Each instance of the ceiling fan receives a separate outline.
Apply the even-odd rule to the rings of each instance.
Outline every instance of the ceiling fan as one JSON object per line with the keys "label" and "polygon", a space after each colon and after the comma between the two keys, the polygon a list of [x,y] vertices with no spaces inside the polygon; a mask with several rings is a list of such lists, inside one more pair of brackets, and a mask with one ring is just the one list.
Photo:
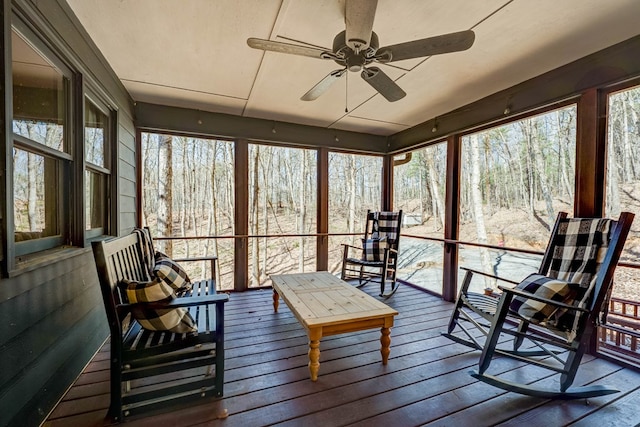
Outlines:
{"label": "ceiling fan", "polygon": [[390,102],[402,99],[406,94],[395,82],[378,67],[369,65],[373,63],[383,64],[408,59],[466,50],[472,46],[475,38],[474,32],[470,30],[451,33],[387,46],[379,47],[378,35],[372,30],[378,0],[345,0],[345,30],[336,35],[333,42],[333,50],[329,51],[317,48],[256,38],[249,38],[246,43],[253,48],[268,51],[333,60],[342,67],[330,73],[300,98],[306,101],[315,100],[348,71],[361,72],[361,77]]}

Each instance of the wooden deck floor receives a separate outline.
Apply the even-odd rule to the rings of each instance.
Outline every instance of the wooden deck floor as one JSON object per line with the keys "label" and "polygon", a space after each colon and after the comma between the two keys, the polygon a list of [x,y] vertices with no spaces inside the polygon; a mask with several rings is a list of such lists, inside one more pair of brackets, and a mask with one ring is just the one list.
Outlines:
{"label": "wooden deck floor", "polygon": [[[478,361],[478,354],[441,336],[452,306],[419,290],[405,285],[386,302],[399,312],[391,336],[391,355],[387,366],[381,365],[379,331],[374,330],[327,337],[321,341],[321,363],[318,381],[312,382],[308,379],[306,334],[283,303],[278,314],[273,313],[271,291],[265,290],[233,294],[226,308],[226,361],[224,398],[211,400],[189,407],[127,421],[128,426],[238,426],[247,427],[273,425],[313,427],[352,425],[371,426],[514,426],[627,426],[640,424],[640,374],[600,359],[586,356],[574,386],[597,382],[618,387],[623,392],[586,401],[550,401],[507,393],[477,381],[467,374]],[[108,404],[108,344],[106,344],[49,417],[44,426],[103,426]],[[548,372],[529,367],[523,368],[513,361],[501,359],[494,365],[519,381],[556,381],[557,375],[547,379]],[[216,419],[224,409],[229,413],[227,419]],[[368,292],[375,292],[376,285],[363,288]]]}

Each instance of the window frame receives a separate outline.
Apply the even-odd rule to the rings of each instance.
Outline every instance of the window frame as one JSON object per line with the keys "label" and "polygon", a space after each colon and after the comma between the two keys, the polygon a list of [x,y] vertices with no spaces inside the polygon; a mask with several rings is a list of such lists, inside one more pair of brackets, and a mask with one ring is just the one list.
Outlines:
{"label": "window frame", "polygon": [[[22,38],[39,55],[51,64],[62,75],[64,103],[63,108],[63,151],[55,149],[21,135],[14,133],[13,129],[14,115],[14,108],[13,101],[7,112],[10,118],[8,125],[9,136],[8,145],[6,152],[8,156],[7,160],[11,165],[7,167],[8,188],[7,197],[8,205],[6,210],[7,214],[7,270],[14,270],[17,264],[23,257],[39,252],[63,246],[70,242],[70,226],[73,215],[70,208],[70,202],[73,196],[67,191],[63,191],[64,185],[59,185],[73,180],[72,171],[75,154],[73,139],[74,132],[73,125],[74,82],[77,76],[68,65],[33,31],[22,21],[14,15],[12,19],[11,34]],[[54,193],[57,200],[57,227],[60,234],[19,242],[15,242],[15,215],[14,211],[15,199],[14,179],[15,175],[12,163],[14,148],[56,161],[58,185]],[[13,78],[11,70],[10,83],[11,93],[13,97]],[[14,55],[12,51],[10,57],[13,70]]]}
{"label": "window frame", "polygon": [[[78,152],[82,152],[82,169],[80,181],[82,185],[79,195],[82,201],[81,228],[85,243],[102,236],[111,234],[113,229],[113,202],[114,176],[113,172],[114,164],[118,161],[114,157],[116,138],[116,124],[117,112],[111,108],[109,103],[105,101],[90,86],[84,88],[82,95],[82,121],[78,126],[82,128],[81,135],[78,139]],[[103,151],[104,161],[104,166],[97,165],[88,161],[86,157],[85,133],[87,112],[85,107],[88,101],[105,116],[106,121]],[[86,172],[97,174],[103,178],[103,193],[106,199],[102,209],[103,222],[101,227],[87,228],[87,207],[90,202],[86,197],[86,190],[88,185]]]}

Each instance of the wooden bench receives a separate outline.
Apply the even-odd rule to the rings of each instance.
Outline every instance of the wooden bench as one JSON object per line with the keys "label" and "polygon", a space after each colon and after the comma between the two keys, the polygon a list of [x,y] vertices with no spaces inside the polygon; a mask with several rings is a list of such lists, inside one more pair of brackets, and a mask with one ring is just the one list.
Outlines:
{"label": "wooden bench", "polygon": [[197,333],[179,334],[163,331],[149,331],[142,328],[130,313],[136,304],[129,304],[117,286],[123,279],[149,281],[149,271],[143,260],[141,241],[136,233],[122,237],[93,243],[93,251],[111,335],[111,400],[108,416],[119,422],[125,417],[144,411],[154,410],[194,401],[196,397],[222,396],[224,375],[224,303],[229,300],[228,294],[215,294],[215,280],[192,282],[192,291],[186,295],[168,302],[154,303],[152,308],[169,308],[186,307],[197,325]]}

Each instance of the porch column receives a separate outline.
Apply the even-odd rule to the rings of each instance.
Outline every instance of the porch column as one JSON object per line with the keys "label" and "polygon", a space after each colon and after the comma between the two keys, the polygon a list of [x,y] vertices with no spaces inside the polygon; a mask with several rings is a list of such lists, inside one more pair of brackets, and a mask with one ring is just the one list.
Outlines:
{"label": "porch column", "polygon": [[235,226],[235,234],[234,245],[235,249],[234,256],[234,289],[237,291],[243,291],[248,289],[248,237],[248,196],[248,175],[249,171],[248,148],[248,141],[243,139],[237,139],[235,142],[235,166],[234,170],[235,182],[234,194],[235,200],[234,220]]}
{"label": "porch column", "polygon": [[317,152],[317,228],[316,233],[321,235],[317,237],[316,248],[316,271],[328,271],[328,236],[326,235],[328,232],[329,187],[328,172],[328,156],[329,150],[326,148],[319,148]]}
{"label": "porch column", "polygon": [[[445,213],[444,240],[458,240],[459,236],[459,221],[458,223],[460,204],[459,200],[460,190],[461,136],[458,134],[447,137],[447,172],[445,198]],[[450,243],[444,242],[443,269],[443,287],[442,291],[443,299],[447,301],[455,301],[457,294],[458,256],[458,245],[454,243]]]}

